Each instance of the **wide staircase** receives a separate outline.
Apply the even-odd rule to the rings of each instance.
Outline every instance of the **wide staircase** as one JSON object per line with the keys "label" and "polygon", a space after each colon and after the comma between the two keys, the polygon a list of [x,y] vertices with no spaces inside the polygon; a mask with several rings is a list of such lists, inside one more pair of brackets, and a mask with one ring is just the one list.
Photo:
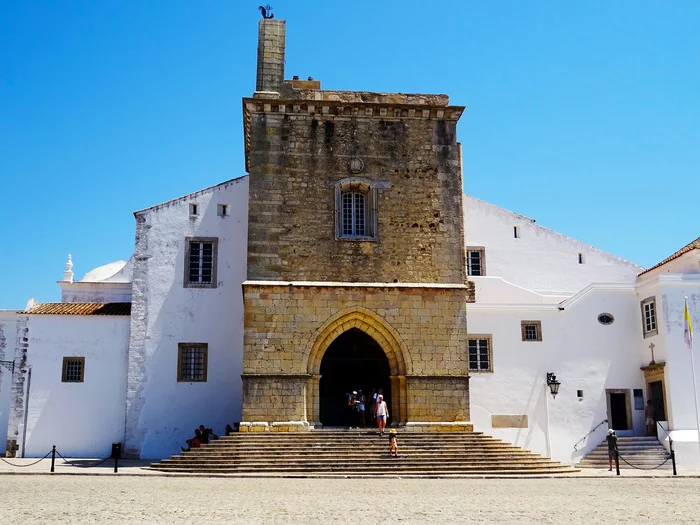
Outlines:
{"label": "wide staircase", "polygon": [[[670,456],[668,452],[661,444],[656,437],[618,437],[618,449],[620,457],[620,469],[631,469],[637,468],[645,470],[650,470],[657,466],[659,470],[672,469],[672,464],[670,460],[666,461]],[[578,463],[576,467],[583,468],[608,469],[608,453],[606,441],[593,450]]]}
{"label": "wide staircase", "polygon": [[288,433],[234,433],[192,450],[152,464],[151,469],[169,472],[219,474],[257,474],[275,476],[335,475],[342,476],[372,476],[393,475],[420,476],[465,475],[531,475],[568,474],[578,470],[476,432],[434,433],[398,432],[399,457],[390,457],[388,436],[381,437],[376,432],[339,430],[316,430],[310,432]]}

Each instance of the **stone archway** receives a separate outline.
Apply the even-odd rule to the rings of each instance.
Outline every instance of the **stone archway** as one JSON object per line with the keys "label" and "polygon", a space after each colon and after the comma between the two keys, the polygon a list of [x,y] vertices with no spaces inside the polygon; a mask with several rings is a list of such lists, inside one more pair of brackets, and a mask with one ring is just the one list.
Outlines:
{"label": "stone archway", "polygon": [[394,417],[394,421],[403,424],[407,421],[406,375],[411,373],[412,367],[408,350],[396,330],[377,314],[363,307],[353,307],[338,313],[325,322],[316,333],[308,353],[306,368],[310,377],[306,392],[307,420],[313,424],[320,424],[320,396],[319,385],[321,377],[321,362],[328,348],[338,336],[351,329],[357,329],[367,334],[379,345],[386,356],[389,364],[392,396],[390,410]]}

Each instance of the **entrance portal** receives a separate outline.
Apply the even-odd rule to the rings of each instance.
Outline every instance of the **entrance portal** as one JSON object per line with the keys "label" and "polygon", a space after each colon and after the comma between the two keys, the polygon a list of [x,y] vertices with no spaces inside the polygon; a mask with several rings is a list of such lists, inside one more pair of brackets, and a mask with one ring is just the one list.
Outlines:
{"label": "entrance portal", "polygon": [[[372,390],[382,388],[385,402],[391,407],[391,390],[389,362],[384,352],[374,339],[359,329],[352,328],[339,336],[330,344],[321,361],[320,370],[321,377],[319,385],[320,403],[320,421],[325,426],[358,426],[358,414],[349,409],[347,402],[349,392],[362,390],[369,401]],[[370,413],[366,412],[366,422],[369,426]]]}

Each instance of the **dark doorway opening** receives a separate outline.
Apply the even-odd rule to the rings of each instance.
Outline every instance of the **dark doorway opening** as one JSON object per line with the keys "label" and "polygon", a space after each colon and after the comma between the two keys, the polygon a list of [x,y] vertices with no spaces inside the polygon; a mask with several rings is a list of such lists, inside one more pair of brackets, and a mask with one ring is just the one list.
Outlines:
{"label": "dark doorway opening", "polygon": [[649,398],[652,402],[653,412],[653,419],[656,421],[666,421],[663,392],[663,385],[662,381],[649,382]]}
{"label": "dark doorway opening", "polygon": [[625,393],[613,393],[609,393],[610,405],[610,420],[611,428],[618,430],[629,430],[629,426],[627,414],[627,397]]}
{"label": "dark doorway opening", "polygon": [[[353,328],[338,336],[329,346],[322,359],[320,367],[321,378],[319,386],[321,423],[326,426],[358,426],[359,414],[348,407],[347,399],[350,392],[363,390],[368,402],[366,406],[369,410],[369,398],[373,389],[383,388],[384,401],[391,410],[390,366],[385,353],[375,340],[359,329]],[[370,413],[366,412],[366,424],[370,425]],[[392,414],[390,409],[390,416],[398,416],[398,414]]]}

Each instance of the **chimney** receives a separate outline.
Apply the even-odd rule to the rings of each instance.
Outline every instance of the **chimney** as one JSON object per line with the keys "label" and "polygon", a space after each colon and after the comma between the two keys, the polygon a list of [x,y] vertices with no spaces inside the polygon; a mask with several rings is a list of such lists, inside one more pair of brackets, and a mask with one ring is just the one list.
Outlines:
{"label": "chimney", "polygon": [[286,35],[286,21],[272,18],[264,18],[259,20],[258,37],[256,91],[279,92],[284,80],[285,47]]}

